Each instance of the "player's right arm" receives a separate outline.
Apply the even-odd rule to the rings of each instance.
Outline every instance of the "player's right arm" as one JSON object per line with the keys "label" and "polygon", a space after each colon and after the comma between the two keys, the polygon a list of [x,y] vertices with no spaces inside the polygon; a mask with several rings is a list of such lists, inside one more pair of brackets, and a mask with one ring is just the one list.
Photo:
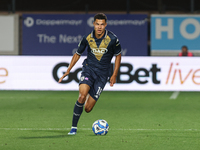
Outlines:
{"label": "player's right arm", "polygon": [[58,82],[60,82],[58,83],[62,82],[63,78],[67,76],[70,72],[70,71],[79,59],[81,55],[84,51],[87,45],[87,42],[85,37],[83,37],[78,46],[78,49],[75,54],[74,54],[70,63],[67,70],[59,80]]}
{"label": "player's right arm", "polygon": [[73,56],[71,61],[69,65],[67,70],[59,80],[58,82],[60,82],[58,83],[62,82],[63,78],[67,76],[70,72],[70,71],[79,59],[80,58],[80,54],[79,56],[76,52]]}

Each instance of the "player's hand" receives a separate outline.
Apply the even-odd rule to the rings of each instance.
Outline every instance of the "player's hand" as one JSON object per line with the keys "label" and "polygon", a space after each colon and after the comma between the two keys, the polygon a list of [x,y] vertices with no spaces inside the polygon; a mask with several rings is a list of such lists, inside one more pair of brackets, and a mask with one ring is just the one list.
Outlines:
{"label": "player's hand", "polygon": [[110,81],[110,86],[112,87],[116,82],[116,76],[111,76]]}
{"label": "player's hand", "polygon": [[61,83],[64,77],[61,77],[58,82]]}
{"label": "player's hand", "polygon": [[64,77],[65,77],[70,73],[66,72],[59,80],[58,82],[61,83]]}

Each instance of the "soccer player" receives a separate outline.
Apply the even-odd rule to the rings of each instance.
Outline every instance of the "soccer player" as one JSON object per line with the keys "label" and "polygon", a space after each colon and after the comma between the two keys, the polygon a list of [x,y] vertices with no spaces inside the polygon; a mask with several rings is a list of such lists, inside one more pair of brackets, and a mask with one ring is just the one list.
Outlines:
{"label": "soccer player", "polygon": [[[95,29],[90,33],[84,36],[78,46],[78,49],[75,54],[74,54],[66,72],[64,74],[59,80],[58,83],[62,82],[63,78],[67,76],[72,68],[76,63],[87,46],[87,58],[83,61],[82,66],[83,64],[81,76],[79,83],[79,95],[78,99],[75,104],[73,114],[72,125],[71,130],[67,135],[75,135],[77,131],[77,127],[78,121],[81,115],[83,110],[83,106],[85,107],[85,111],[88,113],[91,111],[99,98],[101,93],[105,86],[109,77],[110,77],[110,86],[112,86],[116,83],[116,79],[118,71],[120,66],[121,58],[121,46],[117,37],[112,32],[105,29],[107,25],[107,19],[106,15],[102,13],[99,13],[94,16],[94,20],[93,24]],[[115,64],[114,71],[111,77],[111,68],[110,70],[111,63],[111,59],[115,55]]]}

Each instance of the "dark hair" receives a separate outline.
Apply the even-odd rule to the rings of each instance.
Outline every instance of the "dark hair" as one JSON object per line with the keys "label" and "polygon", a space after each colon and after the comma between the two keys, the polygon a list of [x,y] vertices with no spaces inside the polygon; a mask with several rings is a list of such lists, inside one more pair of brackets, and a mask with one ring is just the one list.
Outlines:
{"label": "dark hair", "polygon": [[188,50],[188,47],[184,45],[183,47],[182,45],[182,49],[185,48]]}
{"label": "dark hair", "polygon": [[106,23],[107,19],[107,18],[105,14],[103,13],[99,13],[94,16],[94,22],[96,19],[105,20]]}

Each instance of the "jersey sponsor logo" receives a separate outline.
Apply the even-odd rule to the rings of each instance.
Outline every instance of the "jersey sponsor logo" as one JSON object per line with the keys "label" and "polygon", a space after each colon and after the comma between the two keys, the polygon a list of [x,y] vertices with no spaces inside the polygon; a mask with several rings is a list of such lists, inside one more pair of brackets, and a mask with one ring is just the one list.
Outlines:
{"label": "jersey sponsor logo", "polygon": [[96,41],[95,43],[95,41],[93,37],[91,37],[91,34],[89,34],[86,39],[87,39],[88,42],[91,50],[91,54],[92,53],[95,55],[96,59],[100,61],[103,55],[108,52],[108,49],[107,48],[111,40],[109,36],[107,35],[101,42],[98,48]]}
{"label": "jersey sponsor logo", "polygon": [[108,52],[109,51],[105,48],[99,48],[95,49],[91,49],[91,52],[95,55],[102,55]]}

